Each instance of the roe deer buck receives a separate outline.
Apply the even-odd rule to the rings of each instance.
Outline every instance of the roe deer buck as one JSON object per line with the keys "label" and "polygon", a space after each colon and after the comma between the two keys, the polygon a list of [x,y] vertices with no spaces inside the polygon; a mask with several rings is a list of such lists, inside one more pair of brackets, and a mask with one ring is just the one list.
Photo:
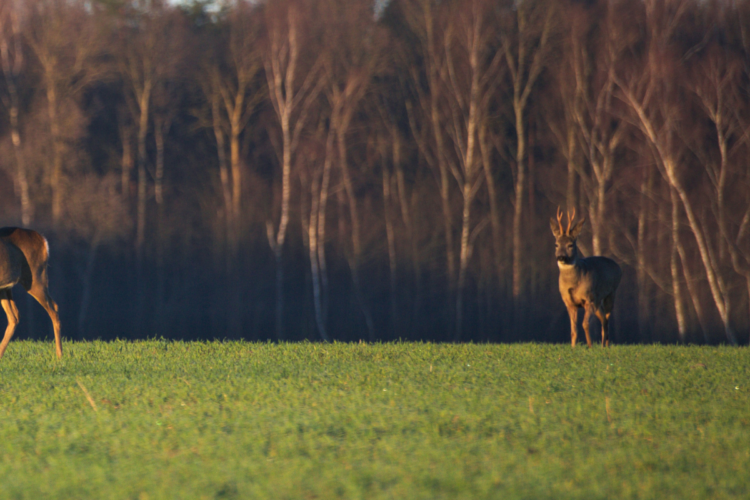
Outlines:
{"label": "roe deer buck", "polygon": [[3,355],[13,335],[19,320],[19,314],[12,295],[12,287],[19,282],[44,308],[51,318],[54,330],[57,357],[62,358],[62,348],[60,332],[60,324],[57,311],[58,307],[49,295],[47,269],[49,250],[48,242],[42,235],[35,231],[27,229],[12,227],[0,228],[0,302],[9,322],[0,346],[0,358]]}
{"label": "roe deer buck", "polygon": [[564,231],[562,221],[562,212],[558,206],[557,219],[550,218],[552,232],[556,239],[556,259],[560,270],[559,291],[567,308],[571,324],[571,346],[575,347],[577,336],[577,326],[578,308],[583,307],[585,311],[583,326],[588,347],[592,345],[589,329],[590,315],[595,314],[600,320],[602,327],[602,347],[609,346],[609,320],[614,304],[616,290],[620,282],[622,274],[620,266],[609,258],[598,256],[585,258],[578,249],[576,241],[586,220],[581,219],[570,228],[575,216],[575,210],[568,214],[568,225]]}

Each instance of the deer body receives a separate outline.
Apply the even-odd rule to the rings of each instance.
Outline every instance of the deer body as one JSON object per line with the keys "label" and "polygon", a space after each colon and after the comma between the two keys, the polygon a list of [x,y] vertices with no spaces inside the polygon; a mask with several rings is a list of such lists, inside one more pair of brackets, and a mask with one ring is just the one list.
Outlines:
{"label": "deer body", "polygon": [[42,235],[35,231],[21,228],[7,227],[0,229],[0,304],[5,312],[8,320],[8,325],[0,345],[0,358],[3,355],[13,335],[19,320],[18,310],[12,295],[12,288],[15,284],[19,283],[39,302],[49,315],[52,322],[54,331],[57,357],[62,358],[62,350],[59,319],[57,311],[58,307],[49,295],[47,269],[49,254],[49,249],[47,241]]}
{"label": "deer body", "polygon": [[556,240],[556,257],[560,271],[559,284],[560,293],[568,311],[571,323],[571,346],[575,347],[577,336],[577,325],[578,309],[583,308],[585,312],[583,325],[588,347],[592,346],[589,325],[591,316],[596,314],[602,325],[602,346],[609,346],[609,321],[614,304],[616,290],[620,282],[622,274],[620,266],[612,260],[603,256],[584,257],[578,249],[576,241],[585,221],[580,219],[571,229],[571,223],[576,215],[568,216],[568,229],[563,229],[561,219],[563,214],[558,210],[557,222],[551,218],[551,228]]}

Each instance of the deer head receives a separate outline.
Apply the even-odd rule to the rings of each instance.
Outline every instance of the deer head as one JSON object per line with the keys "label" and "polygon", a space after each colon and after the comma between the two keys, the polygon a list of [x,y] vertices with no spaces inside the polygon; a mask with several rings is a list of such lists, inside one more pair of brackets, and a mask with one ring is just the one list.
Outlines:
{"label": "deer head", "polygon": [[563,228],[562,218],[563,214],[558,206],[557,215],[557,219],[551,218],[550,221],[552,232],[556,239],[555,245],[556,251],[555,255],[559,265],[570,265],[574,263],[579,255],[576,242],[585,222],[585,219],[581,219],[574,223],[575,215],[575,209],[568,213],[568,219],[567,228]]}

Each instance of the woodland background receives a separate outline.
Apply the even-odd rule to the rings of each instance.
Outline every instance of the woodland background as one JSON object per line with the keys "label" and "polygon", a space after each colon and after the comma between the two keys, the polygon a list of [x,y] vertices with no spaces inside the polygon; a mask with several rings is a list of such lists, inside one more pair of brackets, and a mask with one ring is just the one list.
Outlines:
{"label": "woodland background", "polygon": [[[557,289],[558,274],[549,219],[560,206],[588,219],[580,244],[586,255],[610,255],[624,267],[612,332],[614,342],[748,343],[750,315],[750,2],[739,0],[391,0],[289,0],[198,2],[174,5],[155,0],[1,0],[0,7],[0,222],[32,227],[44,233],[51,243],[51,294],[59,304],[66,338],[278,339],[488,341],[569,341],[568,319]],[[35,338],[49,336],[45,312],[18,290],[22,335]]]}

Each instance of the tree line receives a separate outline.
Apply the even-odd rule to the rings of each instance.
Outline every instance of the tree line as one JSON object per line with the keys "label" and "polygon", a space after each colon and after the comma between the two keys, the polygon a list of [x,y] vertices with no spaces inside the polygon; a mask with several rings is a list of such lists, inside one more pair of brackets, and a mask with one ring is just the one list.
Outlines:
{"label": "tree line", "polygon": [[[625,269],[613,318],[613,342],[747,343],[750,324],[750,3],[694,0],[334,0],[196,1],[174,5],[160,0],[1,0],[0,5],[0,202],[3,224],[31,226],[47,234],[51,246],[50,291],[60,305],[64,336],[71,338],[234,338],[296,340],[566,341],[567,317],[557,289],[557,270],[549,221],[558,206],[588,221],[579,245],[586,255],[611,255]],[[22,333],[45,336],[43,312],[21,300]]]}

